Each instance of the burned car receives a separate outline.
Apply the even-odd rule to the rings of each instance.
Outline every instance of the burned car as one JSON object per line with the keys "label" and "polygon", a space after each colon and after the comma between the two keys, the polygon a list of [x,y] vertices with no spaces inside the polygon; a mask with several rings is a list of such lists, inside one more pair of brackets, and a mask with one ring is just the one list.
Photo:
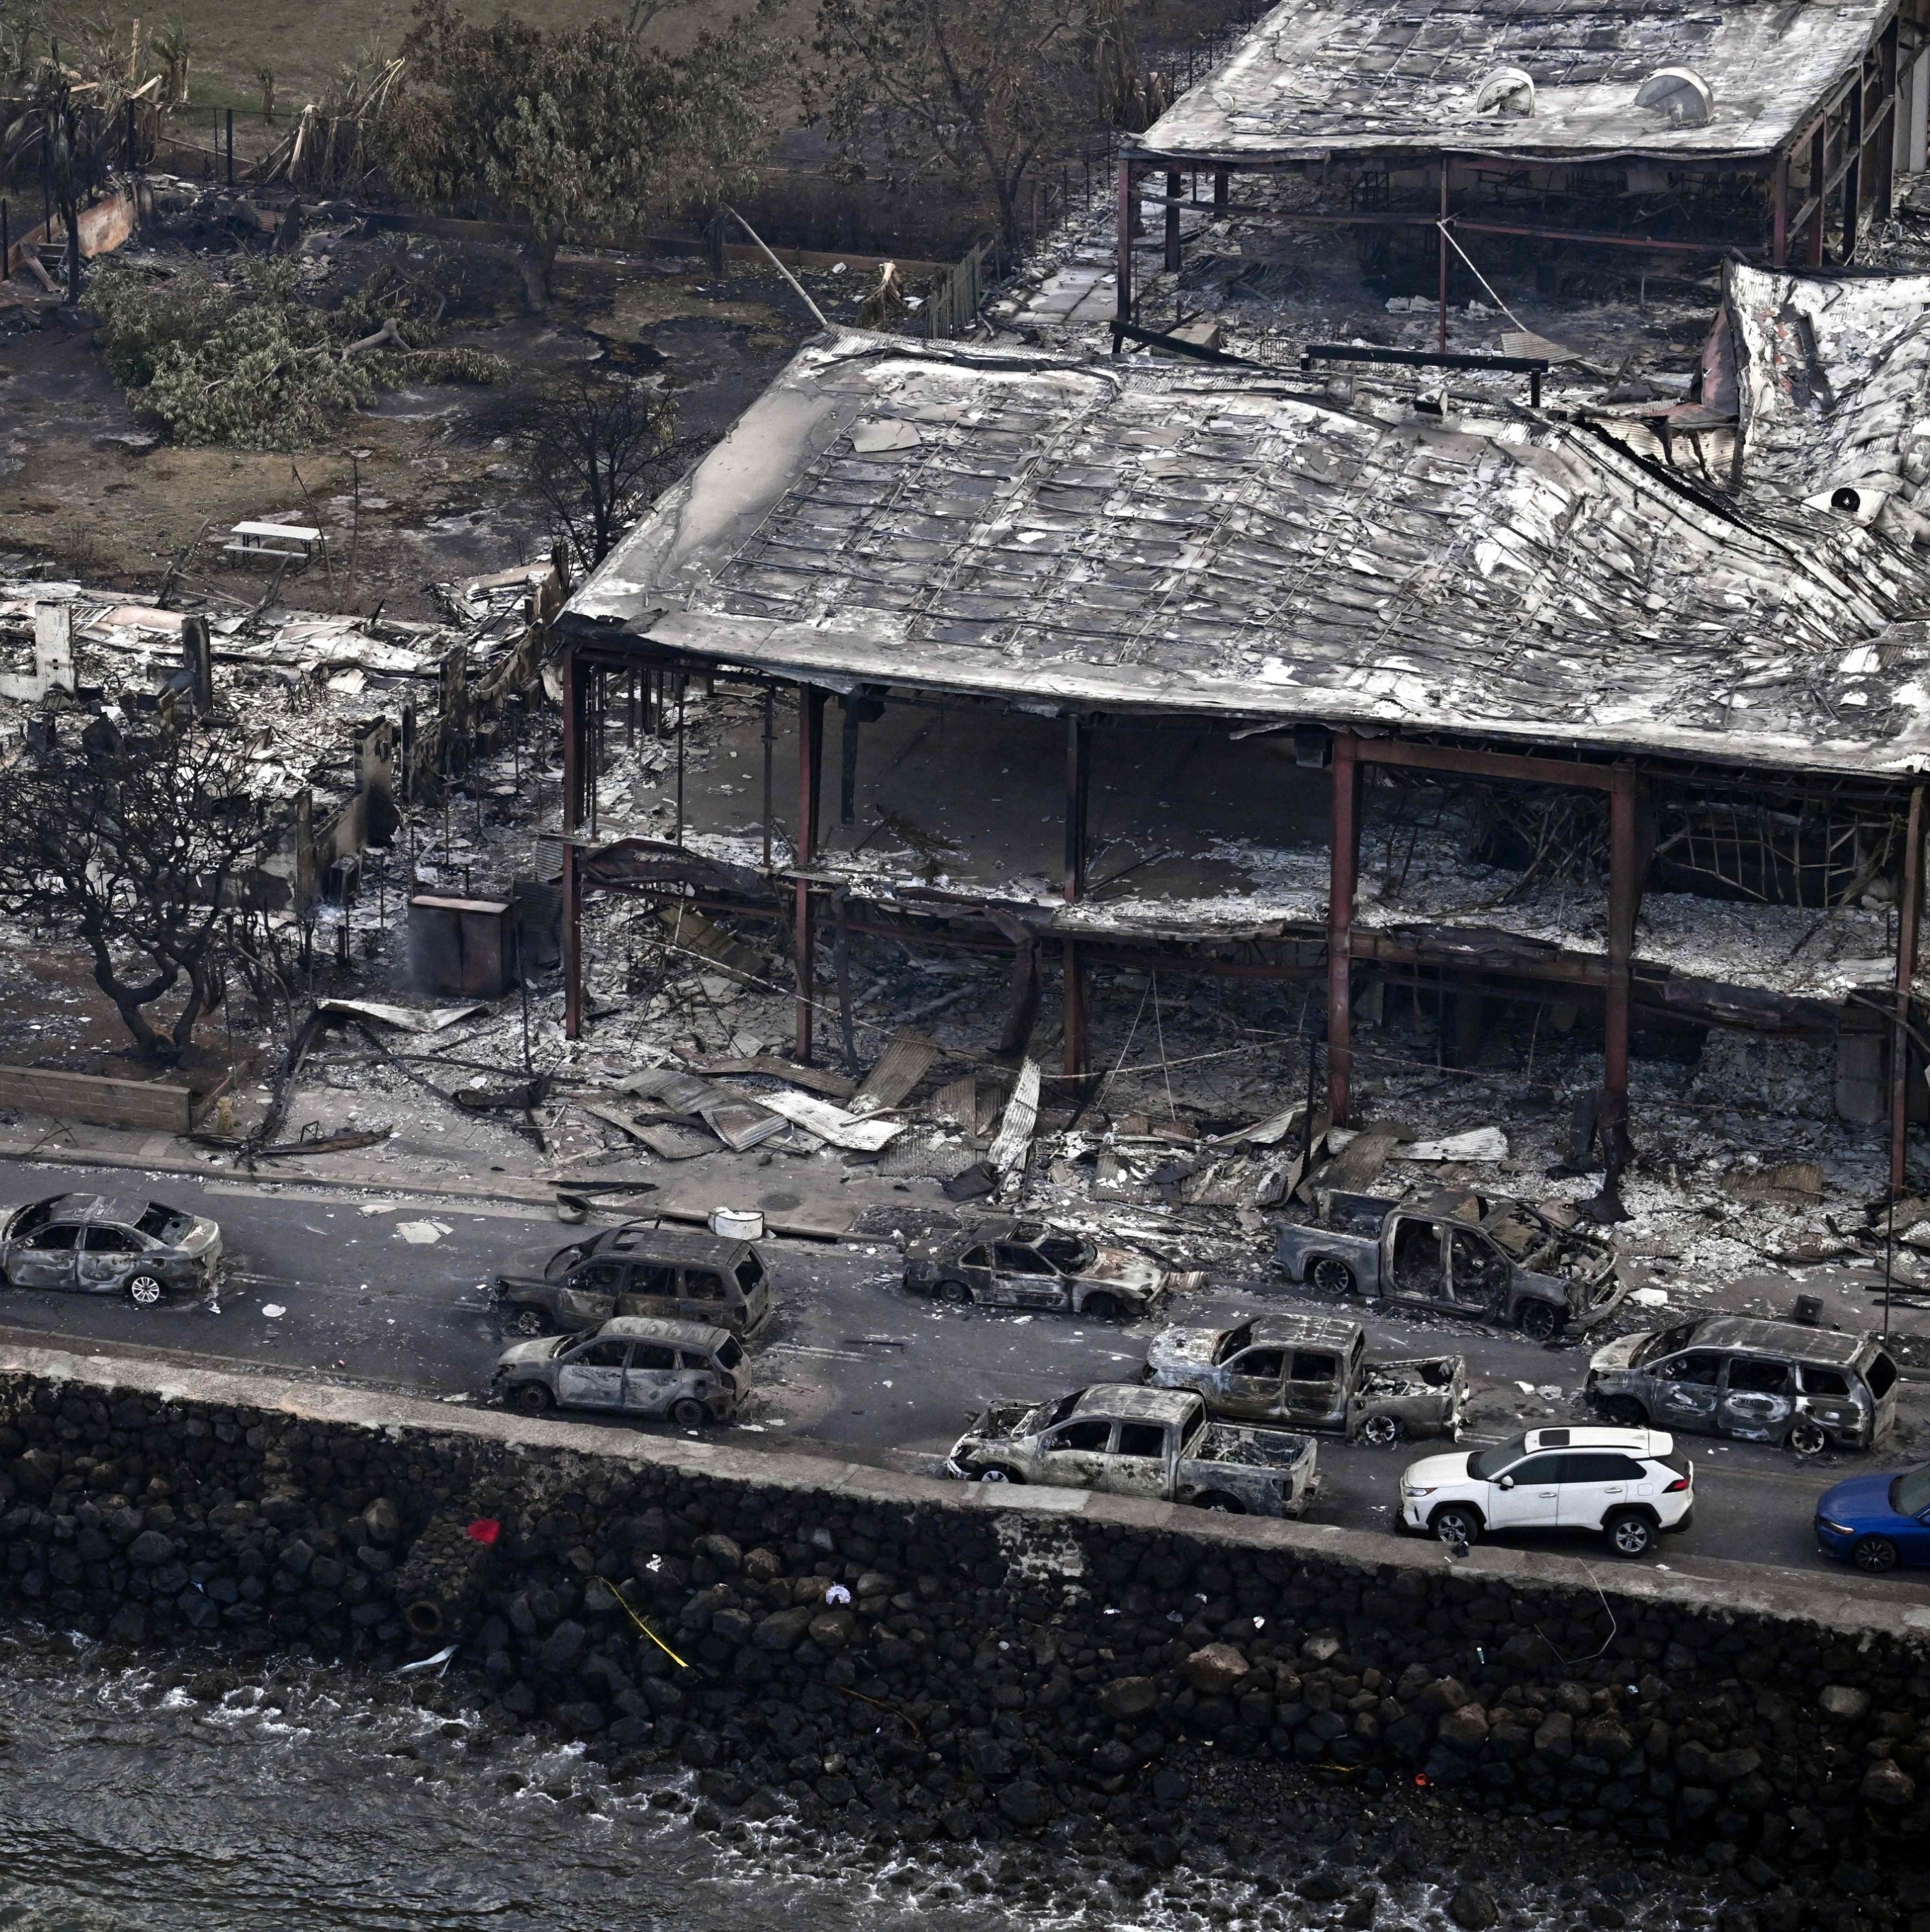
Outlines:
{"label": "burned car", "polygon": [[1423,1208],[1383,1197],[1334,1192],[1318,1196],[1319,1218],[1313,1225],[1283,1226],[1278,1238],[1277,1257],[1290,1280],[1308,1283],[1328,1295],[1361,1294],[1412,1307],[1511,1324],[1531,1340],[1544,1341],[1598,1325],[1620,1304],[1627,1292],[1612,1242],[1590,1230],[1563,1226],[1525,1202],[1508,1197],[1449,1196],[1444,1209]]}
{"label": "burned car", "polygon": [[1196,1390],[1214,1415],[1336,1432],[1373,1444],[1458,1435],[1468,1393],[1463,1357],[1379,1361],[1367,1358],[1365,1328],[1345,1318],[1284,1313],[1266,1315],[1229,1328],[1168,1328],[1149,1343],[1144,1381],[1155,1387]]}
{"label": "burned car", "polygon": [[215,1221],[157,1202],[128,1197],[68,1193],[46,1198],[14,1210],[0,1229],[0,1276],[10,1286],[106,1294],[123,1293],[137,1306],[152,1308],[171,1292],[204,1292],[216,1282],[222,1252],[222,1233]]}
{"label": "burned car", "polygon": [[902,1283],[909,1292],[959,1303],[970,1301],[993,1306],[1063,1310],[1106,1319],[1142,1316],[1169,1294],[1196,1290],[1205,1282],[1203,1273],[1170,1270],[1157,1261],[1127,1250],[1100,1246],[1087,1237],[1040,1221],[987,1219],[972,1227],[908,1247]]}
{"label": "burned car", "polygon": [[504,1274],[495,1278],[491,1301],[503,1332],[527,1336],[579,1332],[618,1316],[692,1321],[725,1328],[746,1337],[761,1330],[773,1311],[770,1271],[756,1246],[695,1229],[665,1228],[651,1220],[629,1221],[560,1249],[527,1274]]}
{"label": "burned car", "polygon": [[1046,1403],[994,1400],[971,1420],[944,1466],[948,1474],[960,1480],[1069,1486],[1196,1505],[1226,1513],[1292,1517],[1301,1515],[1318,1490],[1316,1444],[1304,1433],[1213,1421],[1197,1394],[1103,1384],[1073,1391]]}
{"label": "burned car", "polygon": [[1652,1425],[1674,1431],[1716,1434],[1787,1447],[1799,1455],[1813,1455],[1830,1446],[1867,1450],[1886,1433],[1895,1420],[1898,1372],[1877,1334],[1849,1333],[1744,1316],[1717,1314],[1653,1331],[1622,1336],[1592,1357],[1584,1390],[1613,1424],[1628,1428]]}
{"label": "burned car", "polygon": [[502,1353],[491,1377],[491,1396],[526,1415],[540,1416],[557,1407],[620,1412],[638,1420],[666,1419],[680,1427],[693,1429],[733,1418],[751,1388],[750,1372],[738,1340],[720,1327],[699,1323],[639,1318],[618,1318],[605,1323],[593,1335],[544,1338],[515,1343]]}

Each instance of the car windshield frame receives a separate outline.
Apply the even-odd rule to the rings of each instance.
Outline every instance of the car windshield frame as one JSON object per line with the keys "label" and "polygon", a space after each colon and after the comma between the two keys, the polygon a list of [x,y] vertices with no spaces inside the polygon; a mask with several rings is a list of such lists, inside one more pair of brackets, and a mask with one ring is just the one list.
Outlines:
{"label": "car windshield frame", "polygon": [[1889,1506],[1895,1514],[1916,1518],[1930,1510],[1930,1463],[1901,1473],[1890,1484],[1888,1496]]}
{"label": "car windshield frame", "polygon": [[1469,1453],[1466,1472],[1471,1479],[1487,1481],[1494,1480],[1529,1454],[1525,1436]]}
{"label": "car windshield frame", "polygon": [[1630,1360],[1630,1367],[1642,1367],[1663,1356],[1673,1354],[1690,1346],[1700,1322],[1692,1322],[1654,1331],[1634,1353]]}
{"label": "car windshield frame", "polygon": [[1223,1366],[1252,1342],[1254,1323],[1249,1320],[1225,1331],[1221,1336],[1213,1352],[1212,1360],[1214,1366]]}

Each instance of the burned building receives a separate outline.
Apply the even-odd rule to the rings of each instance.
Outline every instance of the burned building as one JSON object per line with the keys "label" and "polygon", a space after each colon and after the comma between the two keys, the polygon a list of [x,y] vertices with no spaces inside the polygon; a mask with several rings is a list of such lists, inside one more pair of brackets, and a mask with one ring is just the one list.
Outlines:
{"label": "burned building", "polygon": [[[566,608],[566,950],[580,988],[577,912],[587,890],[633,891],[787,930],[797,970],[797,1054],[811,1055],[815,1015],[850,999],[842,950],[854,932],[1010,956],[1015,977],[1007,1050],[1023,1041],[1043,971],[1058,976],[1066,1079],[1086,1075],[1088,974],[1100,962],[1301,984],[1324,1012],[1325,1104],[1337,1121],[1352,1106],[1355,1016],[1405,988],[1453,1036],[1557,1008],[1599,1025],[1608,1116],[1626,1102],[1631,1030],[1649,1025],[1727,1028],[1834,1048],[1838,1106],[1855,1118],[1889,1118],[1899,1180],[1913,1062],[1930,710],[1930,566],[1915,545],[1925,382],[1923,278],[1844,282],[1736,269],[1719,324],[1742,424],[1728,490],[1652,459],[1595,424],[1514,407],[1431,418],[1397,402],[1348,408],[1266,371],[827,334],[809,344],[718,447],[654,507]],[[700,781],[650,727],[696,679],[756,699]],[[644,745],[664,779],[655,819],[640,818],[632,767]]]}
{"label": "burned building", "polygon": [[1871,225],[1888,217],[1896,171],[1922,169],[1930,92],[1930,14],[1918,0],[1862,0],[1853,5],[1688,4],[1679,0],[1531,8],[1497,0],[1445,7],[1386,0],[1286,0],[1258,25],[1236,53],[1123,150],[1118,175],[1118,317],[1129,326],[1138,317],[1135,260],[1149,256],[1178,273],[1189,235],[1231,211],[1301,232],[1337,226],[1355,232],[1367,272],[1398,292],[1434,292],[1445,310],[1497,274],[1534,267],[1551,293],[1566,265],[1611,260],[1703,266],[1729,249],[1766,266],[1850,262]]}

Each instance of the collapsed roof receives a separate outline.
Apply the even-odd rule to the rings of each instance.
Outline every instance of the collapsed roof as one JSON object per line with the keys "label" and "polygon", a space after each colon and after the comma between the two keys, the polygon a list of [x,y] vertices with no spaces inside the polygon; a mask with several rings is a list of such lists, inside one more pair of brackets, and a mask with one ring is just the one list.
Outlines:
{"label": "collapsed roof", "polygon": [[1829,278],[1756,270],[1732,263],[1727,272],[1727,311],[1739,356],[1748,479],[1818,511],[1832,509],[1910,543],[1930,537],[1930,274]]}
{"label": "collapsed roof", "polygon": [[[1133,145],[1139,154],[1258,165],[1318,160],[1331,154],[1502,156],[1553,161],[1643,158],[1704,164],[1766,158],[1786,145],[1812,117],[1835,81],[1855,68],[1895,11],[1892,0],[1853,0],[1850,4],[1694,4],[1686,0],[1569,0],[1558,7],[1528,0],[1284,0],[1212,76],[1186,94]],[[1686,69],[1686,82],[1643,83]]]}
{"label": "collapsed roof", "polygon": [[[1490,418],[1417,420],[1406,404],[1350,411],[1253,371],[922,344],[842,331],[809,343],[717,447],[638,524],[572,600],[564,622],[580,636],[622,633],[687,654],[838,689],[869,683],[995,696],[1027,710],[1088,710],[1395,728],[1869,776],[1930,770],[1930,566],[1907,544],[1766,482],[1733,502],[1698,489],[1592,428],[1516,412]],[[1787,345],[1762,340],[1755,367],[1783,367]]]}

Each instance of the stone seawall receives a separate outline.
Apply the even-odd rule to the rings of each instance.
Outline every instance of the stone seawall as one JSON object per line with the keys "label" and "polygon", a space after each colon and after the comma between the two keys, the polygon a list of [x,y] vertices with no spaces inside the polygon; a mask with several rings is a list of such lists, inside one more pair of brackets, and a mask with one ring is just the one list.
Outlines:
{"label": "stone seawall", "polygon": [[1436,1546],[1076,1493],[953,1485],[851,1466],[301,1384],[46,1351],[0,1350],[0,1602],[9,1612],[128,1646],[208,1643],[394,1666],[456,1641],[470,1697],[506,1721],[551,1725],[620,1764],[694,1766],[712,1798],[767,1814],[779,1806],[881,1842],[1022,1835],[1072,1813],[1159,1832],[1186,1792],[1175,1760],[1252,1760],[1344,1772],[1355,1790],[1430,1786],[1457,1804],[1682,1850],[1747,1882],[1772,1932],[1799,1922],[1787,1876],[1833,1873],[1874,1922],[1930,1932],[1930,1890],[1913,1872],[1929,1847],[1930,1609],[1907,1586],[1727,1565],[1716,1580],[1484,1546],[1456,1564]]}

